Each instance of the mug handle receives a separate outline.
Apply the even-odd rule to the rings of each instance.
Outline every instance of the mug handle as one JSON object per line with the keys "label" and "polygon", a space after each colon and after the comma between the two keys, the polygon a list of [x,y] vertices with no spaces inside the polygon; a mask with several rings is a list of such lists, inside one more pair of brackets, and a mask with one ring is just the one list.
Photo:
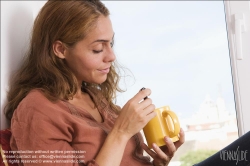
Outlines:
{"label": "mug handle", "polygon": [[[165,120],[165,121],[167,124],[169,131],[169,133],[170,137],[174,137],[178,135],[180,131],[180,126],[179,121],[177,116],[174,112],[165,110],[162,113],[162,115]],[[174,129],[171,129],[170,131],[170,126],[172,126],[172,125],[168,123],[173,123],[174,125]],[[168,116],[170,117],[172,122],[170,122],[167,120]]]}

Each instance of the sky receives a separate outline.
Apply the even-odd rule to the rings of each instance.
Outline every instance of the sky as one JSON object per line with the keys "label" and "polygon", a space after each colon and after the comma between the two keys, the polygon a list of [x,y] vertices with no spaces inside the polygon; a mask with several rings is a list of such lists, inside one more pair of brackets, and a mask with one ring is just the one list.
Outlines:
{"label": "sky", "polygon": [[[120,83],[121,87],[127,91],[121,94],[118,93],[117,104],[122,106],[131,98],[143,87],[150,88],[152,91],[151,98],[156,107],[167,105],[181,118],[188,118],[198,111],[201,104],[205,99],[208,94],[215,103],[219,94],[225,99],[226,108],[230,113],[235,114],[235,107],[231,71],[228,44],[223,1],[101,1],[106,5],[110,12],[110,16],[115,34],[115,40],[114,49],[118,62],[126,68],[125,72]],[[45,1],[34,2],[38,9],[34,9],[34,18]]]}
{"label": "sky", "polygon": [[122,106],[143,87],[150,88],[152,91],[151,98],[156,107],[167,105],[182,118],[187,118],[199,110],[200,105],[204,100],[208,94],[215,103],[219,94],[224,98],[227,110],[231,113],[235,113],[235,107],[228,44],[223,1],[118,1],[103,1],[110,11],[110,16],[115,34],[115,42],[114,49],[119,63],[129,69],[125,75],[129,75],[121,82],[121,86],[128,91],[118,95],[117,104]]}

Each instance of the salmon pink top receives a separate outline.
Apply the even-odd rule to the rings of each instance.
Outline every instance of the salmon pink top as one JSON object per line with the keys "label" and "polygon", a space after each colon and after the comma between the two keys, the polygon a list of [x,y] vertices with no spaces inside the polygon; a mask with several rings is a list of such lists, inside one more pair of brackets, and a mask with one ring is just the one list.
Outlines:
{"label": "salmon pink top", "polygon": [[[12,133],[11,142],[11,150],[15,153],[16,161],[21,166],[37,165],[36,166],[44,165],[82,166],[99,166],[95,161],[95,159],[107,136],[111,130],[118,115],[111,109],[106,100],[103,97],[97,106],[97,108],[103,119],[102,123],[97,122],[88,112],[71,104],[66,100],[60,100],[53,102],[47,99],[44,95],[42,91],[38,89],[34,89],[21,101],[14,113],[11,123],[11,129]],[[126,146],[120,166],[148,166],[152,164],[147,157],[143,156],[143,150],[140,145],[142,141],[142,137],[139,132],[129,140]],[[95,100],[97,100],[97,96],[101,95],[95,91],[87,89],[88,94]]]}

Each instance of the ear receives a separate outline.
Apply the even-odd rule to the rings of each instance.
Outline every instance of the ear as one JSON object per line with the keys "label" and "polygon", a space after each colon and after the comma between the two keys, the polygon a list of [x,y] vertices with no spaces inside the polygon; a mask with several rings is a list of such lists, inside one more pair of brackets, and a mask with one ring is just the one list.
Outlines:
{"label": "ear", "polygon": [[54,53],[57,57],[61,59],[65,59],[66,52],[66,48],[62,42],[58,40],[54,42],[53,45],[53,49]]}

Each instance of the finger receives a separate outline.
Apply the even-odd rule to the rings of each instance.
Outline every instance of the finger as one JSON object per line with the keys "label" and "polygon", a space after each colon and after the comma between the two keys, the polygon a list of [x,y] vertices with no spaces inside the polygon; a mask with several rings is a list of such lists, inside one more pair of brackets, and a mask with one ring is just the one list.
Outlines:
{"label": "finger", "polygon": [[176,152],[176,146],[175,145],[169,137],[165,136],[164,139],[164,141],[167,147],[169,157],[172,158],[173,157],[175,152]]}
{"label": "finger", "polygon": [[181,127],[180,132],[179,136],[180,135],[179,137],[179,141],[178,141],[174,143],[177,149],[185,142],[185,135],[183,130]]}
{"label": "finger", "polygon": [[157,113],[153,112],[149,114],[145,117],[145,122],[144,120],[145,124],[143,127],[145,127],[150,120],[156,116],[156,114]]}
{"label": "finger", "polygon": [[143,101],[139,103],[138,108],[142,110],[146,109],[146,108],[152,104],[152,99],[148,98],[145,100],[143,100]]}
{"label": "finger", "polygon": [[144,89],[139,91],[133,98],[133,100],[134,100],[138,103],[144,99],[145,97],[150,95],[151,94],[151,90],[147,88]]}
{"label": "finger", "polygon": [[157,154],[150,149],[145,143],[142,143],[141,147],[153,158],[155,158]]}
{"label": "finger", "polygon": [[153,104],[151,104],[146,107],[147,108],[142,109],[140,113],[144,116],[148,116],[149,114],[153,113],[155,109],[155,105]]}
{"label": "finger", "polygon": [[[147,89],[143,87],[143,88],[139,90],[141,91]],[[145,100],[149,97],[147,96],[143,99]]]}
{"label": "finger", "polygon": [[140,94],[140,91],[143,95],[143,99],[141,100],[146,100],[151,93],[151,90],[150,89],[142,88],[139,92]]}
{"label": "finger", "polygon": [[153,149],[156,153],[158,158],[162,159],[166,161],[169,161],[172,157],[173,156],[168,156],[161,150],[159,146],[157,146],[154,142],[153,144]]}
{"label": "finger", "polygon": [[140,104],[141,106],[145,105],[146,106],[152,104],[152,99],[148,98],[146,99],[141,101]]}

